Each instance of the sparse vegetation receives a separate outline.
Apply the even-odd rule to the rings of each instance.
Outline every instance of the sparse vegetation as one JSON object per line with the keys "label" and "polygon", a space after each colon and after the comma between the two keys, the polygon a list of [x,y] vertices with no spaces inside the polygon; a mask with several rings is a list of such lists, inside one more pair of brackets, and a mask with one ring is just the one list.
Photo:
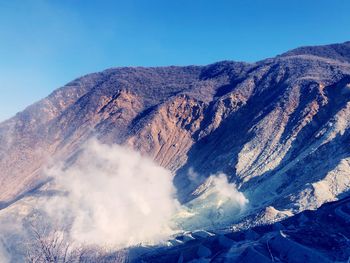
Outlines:
{"label": "sparse vegetation", "polygon": [[127,250],[113,251],[103,247],[96,247],[77,245],[69,239],[68,235],[65,229],[52,228],[48,224],[40,222],[42,224],[36,224],[30,223],[29,236],[25,246],[26,251],[25,260],[26,263],[93,263],[97,262],[102,263],[121,263],[128,262],[127,257]]}

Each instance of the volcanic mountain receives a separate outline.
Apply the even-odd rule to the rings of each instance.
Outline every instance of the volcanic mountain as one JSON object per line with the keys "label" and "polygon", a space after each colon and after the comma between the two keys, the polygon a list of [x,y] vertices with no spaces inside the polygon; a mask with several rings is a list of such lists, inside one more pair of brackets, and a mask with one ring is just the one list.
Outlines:
{"label": "volcanic mountain", "polygon": [[48,183],[42,171],[50,161],[59,159],[70,163],[79,153],[80,147],[93,136],[105,144],[121,144],[134,149],[172,172],[178,197],[181,203],[193,202],[206,190],[207,180],[212,174],[225,173],[231,183],[249,199],[249,210],[239,218],[235,218],[231,223],[241,230],[281,220],[308,209],[317,209],[324,203],[340,199],[349,194],[350,185],[350,41],[340,44],[297,48],[281,55],[254,63],[224,61],[205,66],[134,67],[114,68],[81,77],[56,90],[46,98],[30,106],[12,118],[0,124],[0,208],[4,210],[39,190]]}

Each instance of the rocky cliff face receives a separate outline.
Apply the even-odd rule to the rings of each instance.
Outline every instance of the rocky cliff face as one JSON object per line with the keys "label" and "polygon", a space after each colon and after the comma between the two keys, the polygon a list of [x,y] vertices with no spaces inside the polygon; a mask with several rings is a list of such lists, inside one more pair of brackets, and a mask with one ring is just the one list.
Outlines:
{"label": "rocky cliff face", "polygon": [[[206,66],[143,68],[114,68],[82,77],[53,92],[50,96],[29,107],[14,117],[0,124],[0,205],[4,208],[45,183],[41,170],[53,160],[69,160],[78,154],[79,148],[88,138],[95,136],[105,143],[115,143],[127,145],[152,158],[158,163],[172,171],[180,200],[184,202],[191,200],[195,191],[212,174],[224,172],[250,200],[250,209],[243,222],[251,222],[251,216],[260,213],[265,216],[272,209],[277,212],[272,218],[268,217],[264,222],[271,222],[280,214],[290,215],[306,209],[315,209],[325,202],[335,200],[349,191],[350,187],[350,102],[350,42],[328,46],[299,48],[273,58],[250,64],[225,61]],[[189,174],[194,172],[199,175],[194,179]]]}

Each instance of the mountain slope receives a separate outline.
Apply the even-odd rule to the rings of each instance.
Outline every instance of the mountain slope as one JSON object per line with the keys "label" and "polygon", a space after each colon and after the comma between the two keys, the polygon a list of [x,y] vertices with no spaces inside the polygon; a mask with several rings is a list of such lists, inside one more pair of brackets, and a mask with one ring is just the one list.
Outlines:
{"label": "mountain slope", "polygon": [[[130,146],[173,172],[179,200],[184,203],[196,198],[198,193],[203,190],[210,175],[223,172],[249,200],[249,206],[243,214],[233,218],[231,224],[240,229],[279,220],[307,209],[315,209],[325,203],[346,195],[350,188],[350,116],[350,83],[349,42],[328,46],[299,48],[276,57],[251,64],[225,61],[206,66],[143,68],[114,68],[82,77],[53,92],[50,96],[31,106],[11,119],[0,124],[0,208],[5,208],[43,186],[47,181],[43,169],[58,160],[64,160],[69,164],[79,153],[80,148],[90,137],[97,137],[101,142],[109,144],[116,143]],[[261,215],[261,220],[256,220],[256,214]]]}
{"label": "mountain slope", "polygon": [[[350,256],[349,242],[350,204],[349,197],[342,200],[323,205],[318,211],[305,211],[295,216],[274,224],[256,227],[248,230],[232,233],[215,233],[200,231],[177,237],[178,244],[173,246],[168,247],[156,248],[139,253],[131,262],[137,262],[141,259],[145,262],[196,262],[197,259],[200,262],[281,262],[347,262]],[[133,251],[129,252],[132,256]]]}

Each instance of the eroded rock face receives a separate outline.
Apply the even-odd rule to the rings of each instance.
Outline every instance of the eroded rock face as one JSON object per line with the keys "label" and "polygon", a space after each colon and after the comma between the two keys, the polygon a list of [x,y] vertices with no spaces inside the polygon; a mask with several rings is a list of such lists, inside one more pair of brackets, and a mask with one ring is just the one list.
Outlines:
{"label": "eroded rock face", "polygon": [[[74,81],[0,125],[0,199],[3,208],[42,183],[42,169],[54,160],[70,159],[79,153],[80,146],[89,138],[94,136],[105,143],[115,143],[127,145],[150,157],[174,173],[174,182],[178,190],[179,199],[184,202],[193,198],[192,193],[212,174],[224,171],[250,201],[250,213],[265,211],[270,206],[286,214],[319,207],[324,202],[333,200],[349,190],[349,156],[350,94],[348,90],[350,81],[349,42],[335,46],[313,47],[292,51],[277,57],[251,64],[231,62],[221,62],[207,66],[148,68],[116,68],[85,76]],[[189,175],[190,170],[200,175],[194,181]]]}

